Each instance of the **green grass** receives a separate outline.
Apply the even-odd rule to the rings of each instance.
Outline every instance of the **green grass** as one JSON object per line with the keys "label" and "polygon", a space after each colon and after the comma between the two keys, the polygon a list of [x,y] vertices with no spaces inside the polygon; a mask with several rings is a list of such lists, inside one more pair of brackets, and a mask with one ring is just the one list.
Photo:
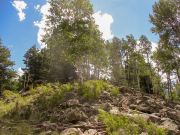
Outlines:
{"label": "green grass", "polygon": [[2,100],[0,100],[0,117],[6,116],[16,118],[20,117],[26,119],[31,117],[31,114],[35,115],[38,114],[37,117],[40,117],[43,112],[44,111],[51,110],[59,105],[62,101],[64,97],[65,93],[75,90],[77,90],[79,94],[79,96],[81,96],[88,99],[92,99],[92,100],[96,99],[100,96],[103,91],[108,91],[112,94],[111,95],[115,96],[119,95],[119,89],[116,87],[110,84],[100,80],[92,80],[84,82],[82,86],[78,83],[72,83],[63,84],[57,83],[51,84],[41,85],[33,89],[32,89],[26,93],[27,95],[23,97],[18,93],[10,91],[4,91],[2,95]]}
{"label": "green grass", "polygon": [[87,81],[83,83],[79,90],[80,95],[81,95],[86,98],[89,99],[96,99],[100,96],[103,91],[109,91],[113,96],[117,96],[119,93],[119,89],[116,87],[105,82],[101,80],[89,80],[91,81]]}
{"label": "green grass", "polygon": [[[7,90],[2,93],[2,97],[0,100],[0,119],[3,120],[15,121],[18,124],[12,124],[6,123],[2,124],[8,129],[8,127],[12,128],[14,133],[18,135],[20,132],[24,131],[30,134],[33,132],[30,126],[32,124],[40,123],[44,121],[48,121],[57,122],[57,118],[55,114],[58,114],[59,110],[58,106],[61,104],[64,98],[66,93],[71,91],[78,92],[79,96],[79,98],[83,97],[89,99],[96,99],[100,96],[103,91],[109,91],[111,95],[115,96],[119,95],[119,89],[116,87],[103,81],[97,80],[93,80],[89,81],[85,81],[83,85],[81,85],[78,83],[74,83],[62,84],[58,83],[42,85],[30,90],[31,91],[26,92],[26,96],[23,96],[16,92],[8,91]],[[9,134],[11,131],[4,129],[0,127],[0,135],[2,131],[3,132]],[[1,121],[0,124],[1,126]]]}
{"label": "green grass", "polygon": [[165,131],[161,128],[158,127],[154,124],[150,122],[146,122],[143,118],[137,117],[139,118],[128,118],[127,116],[123,116],[113,115],[106,112],[102,110],[99,110],[99,114],[98,116],[99,120],[103,122],[106,125],[108,134],[113,135],[119,135],[121,133],[123,135],[138,135],[142,133],[142,132],[146,132],[150,135],[166,135],[166,131]]}

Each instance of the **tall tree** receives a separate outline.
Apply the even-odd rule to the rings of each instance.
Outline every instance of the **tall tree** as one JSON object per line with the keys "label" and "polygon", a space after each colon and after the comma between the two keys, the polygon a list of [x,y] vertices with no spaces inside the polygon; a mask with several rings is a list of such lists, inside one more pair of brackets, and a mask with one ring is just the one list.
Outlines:
{"label": "tall tree", "polygon": [[139,40],[140,44],[139,42],[140,51],[145,57],[147,61],[148,64],[150,64],[150,56],[152,52],[151,53],[152,48],[152,44],[151,43],[145,35],[142,35]]}
{"label": "tall tree", "polygon": [[14,64],[10,59],[10,55],[11,57],[9,49],[5,47],[2,43],[1,38],[0,40],[0,94],[4,88],[8,85],[8,83],[12,77],[15,77],[15,73],[12,69],[12,67]]}
{"label": "tall tree", "polygon": [[158,34],[159,34],[160,38],[162,39],[168,44],[175,47],[180,47],[180,1],[178,0],[160,0],[154,4],[153,9],[153,13],[154,14],[150,15],[150,19],[152,23],[154,26],[152,29],[152,31]]}
{"label": "tall tree", "polygon": [[115,37],[111,40],[113,41],[109,44],[108,45],[109,55],[109,59],[111,70],[111,79],[113,83],[121,85],[126,85],[127,81],[126,83],[125,71],[123,63],[123,56],[122,41],[116,37]]}
{"label": "tall tree", "polygon": [[[102,60],[98,62],[94,62],[99,58],[103,57],[99,57],[103,50],[104,45],[99,32],[92,16],[93,12],[93,10],[92,6],[89,1],[90,0],[51,0],[50,3],[51,7],[50,10],[50,14],[48,17],[47,26],[51,26],[47,30],[46,36],[44,37],[44,41],[47,45],[50,51],[51,65],[53,65],[56,60],[52,60],[56,57],[57,57],[61,60],[69,63],[70,62],[77,72],[82,81],[85,73],[89,73],[90,65],[91,64],[97,64],[96,68],[97,67],[102,64],[99,64]],[[96,56],[96,59],[92,58]]]}
{"label": "tall tree", "polygon": [[172,95],[172,85],[171,74],[172,76],[174,69],[175,71],[176,65],[177,65],[173,55],[173,50],[170,46],[163,44],[159,44],[159,45],[156,51],[154,52],[153,56],[155,63],[156,61],[157,66],[159,69],[159,71],[161,71],[166,74],[167,82],[167,88],[169,95],[173,96]]}
{"label": "tall tree", "polygon": [[160,35],[160,46],[162,45],[169,46],[169,47],[163,47],[167,49],[168,48],[171,52],[172,59],[170,60],[177,61],[173,64],[177,65],[174,68],[179,82],[180,80],[180,55],[179,57],[180,51],[180,4],[179,0],[160,0],[154,4],[153,9],[153,14],[151,15],[150,16],[151,21],[154,26],[152,29],[152,31]]}
{"label": "tall tree", "polygon": [[49,65],[48,56],[47,58],[46,50],[44,49],[41,50],[37,49],[35,45],[33,46],[28,50],[24,56],[25,60],[24,58],[24,64],[27,66],[23,69],[24,71],[24,80],[25,82],[24,87],[26,87],[29,83],[33,83],[33,84],[37,82],[38,81],[44,81],[48,80]]}

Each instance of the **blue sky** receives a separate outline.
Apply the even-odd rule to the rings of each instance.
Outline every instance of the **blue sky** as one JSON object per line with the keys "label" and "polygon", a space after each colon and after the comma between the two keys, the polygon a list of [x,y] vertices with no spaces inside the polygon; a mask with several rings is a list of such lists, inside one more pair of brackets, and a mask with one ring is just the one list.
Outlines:
{"label": "blue sky", "polygon": [[[152,26],[149,20],[149,14],[152,13],[152,6],[156,0],[91,0],[94,6],[94,11],[98,13],[95,20],[99,20],[99,24],[103,32],[109,36],[113,35],[120,38],[124,37],[129,34],[134,34],[135,38],[139,38],[139,36],[143,34],[147,36],[151,42],[158,42],[158,37],[150,31]],[[20,21],[18,14],[18,10],[12,5],[14,0],[0,0],[0,37],[2,38],[4,45],[10,48],[12,55],[12,59],[16,64],[13,68],[17,69],[24,66],[23,63],[23,55],[32,45],[37,44],[37,46],[41,46],[39,44],[37,35],[39,31],[38,27],[34,25],[34,21],[41,21],[42,17],[42,13],[40,11],[42,5],[46,4],[46,0],[18,0],[20,1],[24,1],[27,5],[23,12],[26,16]],[[36,5],[40,5],[39,10],[37,10],[34,8]]]}

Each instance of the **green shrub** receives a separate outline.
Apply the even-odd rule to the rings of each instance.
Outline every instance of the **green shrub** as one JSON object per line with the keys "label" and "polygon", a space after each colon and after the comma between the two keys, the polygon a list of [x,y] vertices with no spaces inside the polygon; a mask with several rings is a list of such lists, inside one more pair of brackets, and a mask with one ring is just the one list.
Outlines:
{"label": "green shrub", "polygon": [[106,125],[108,134],[113,135],[119,135],[118,130],[122,130],[126,135],[138,135],[138,128],[136,124],[131,122],[127,117],[123,116],[112,115],[102,110],[99,111],[99,116],[98,116],[101,121]]}
{"label": "green shrub", "polygon": [[119,88],[111,85],[109,85],[109,89],[110,93],[114,96],[118,96],[120,92],[119,93]]}
{"label": "green shrub", "polygon": [[4,100],[14,100],[14,99],[19,97],[21,96],[17,93],[7,90],[3,91],[3,92],[2,96]]}
{"label": "green shrub", "polygon": [[80,94],[84,97],[90,99],[95,99],[99,97],[101,93],[104,89],[104,84],[103,86],[104,82],[103,81],[91,80],[89,81],[87,81],[83,83],[79,91]]}
{"label": "green shrub", "polygon": [[118,131],[119,132],[124,132],[124,134],[129,135],[138,135],[142,133],[142,132],[146,132],[150,135],[166,135],[167,133],[161,128],[159,128],[154,124],[150,122],[146,122],[143,118],[139,117],[135,118],[128,118],[127,116],[123,116],[113,115],[106,112],[102,110],[99,110],[99,113],[98,118],[106,125],[108,134],[113,135],[119,135]]}
{"label": "green shrub", "polygon": [[165,131],[161,128],[157,127],[157,125],[151,122],[149,122],[145,121],[142,117],[137,117],[132,120],[139,125],[140,128],[141,126],[140,130],[143,131],[145,130],[148,134],[153,135],[166,135],[167,134],[166,131]]}
{"label": "green shrub", "polygon": [[73,85],[69,83],[61,85],[60,89],[62,90],[62,94],[68,92],[69,92],[73,90]]}
{"label": "green shrub", "polygon": [[116,86],[115,88],[114,86],[107,83],[101,80],[90,80],[85,82],[84,82],[80,88],[79,91],[80,95],[81,95],[86,98],[89,99],[94,99],[98,98],[103,91],[109,91],[113,96],[117,96],[119,94],[119,90]]}

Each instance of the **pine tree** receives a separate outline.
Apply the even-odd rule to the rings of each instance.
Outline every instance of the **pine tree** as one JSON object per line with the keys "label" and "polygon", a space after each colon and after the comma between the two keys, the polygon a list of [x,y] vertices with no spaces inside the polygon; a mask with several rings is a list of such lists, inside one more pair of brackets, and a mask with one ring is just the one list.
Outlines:
{"label": "pine tree", "polygon": [[28,83],[36,84],[39,80],[40,82],[47,81],[48,79],[49,65],[48,56],[47,58],[46,50],[44,49],[41,50],[37,49],[35,45],[33,46],[28,50],[24,56],[25,60],[24,58],[24,64],[27,66],[23,69],[24,71],[24,80],[25,82],[24,87],[28,86],[30,84]]}
{"label": "pine tree", "polygon": [[[161,0],[157,2],[156,2],[154,6],[153,7],[153,14],[149,16],[153,25],[154,23],[154,27],[152,29],[153,32],[157,33],[160,37],[160,44],[165,46],[166,50],[168,48],[169,48],[171,52],[172,59],[170,60],[177,61],[173,64],[175,64],[175,70],[179,83],[180,81],[180,55],[179,57],[180,51],[180,22],[179,18],[180,14],[180,4],[179,0]],[[166,47],[166,46],[170,46],[168,47]]]}
{"label": "pine tree", "polygon": [[2,43],[1,38],[0,40],[0,93],[7,87],[9,82],[12,78],[13,77],[15,77],[15,73],[12,69],[12,67],[14,64],[10,59],[10,55],[11,57],[9,49],[5,47]]}

